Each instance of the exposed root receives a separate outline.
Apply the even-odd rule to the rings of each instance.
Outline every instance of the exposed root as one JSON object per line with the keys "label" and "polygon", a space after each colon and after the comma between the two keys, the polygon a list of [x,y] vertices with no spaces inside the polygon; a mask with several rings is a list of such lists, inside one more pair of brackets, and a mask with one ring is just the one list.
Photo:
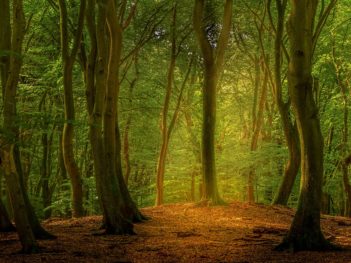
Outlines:
{"label": "exposed root", "polygon": [[274,248],[275,251],[282,251],[289,250],[290,252],[309,251],[339,251],[343,250],[343,248],[334,244],[323,238],[319,238],[315,240],[310,239],[310,240],[307,239],[302,237],[298,238],[297,237],[293,238],[286,237],[279,245]]}
{"label": "exposed root", "polygon": [[36,239],[41,240],[53,240],[57,239],[57,236],[54,235],[50,233],[43,229],[42,229],[38,231],[34,231],[34,235]]}

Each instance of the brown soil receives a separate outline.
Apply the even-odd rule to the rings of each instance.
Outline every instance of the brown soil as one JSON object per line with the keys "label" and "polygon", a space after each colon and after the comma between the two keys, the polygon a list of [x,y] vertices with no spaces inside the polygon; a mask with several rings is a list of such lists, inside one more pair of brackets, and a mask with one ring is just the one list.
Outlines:
{"label": "brown soil", "polygon": [[8,234],[0,233],[0,262],[129,262],[351,262],[351,219],[342,217],[322,216],[322,225],[326,238],[343,247],[345,251],[333,252],[277,252],[272,249],[280,242],[287,231],[294,213],[292,209],[276,206],[251,205],[244,203],[232,203],[228,206],[216,207],[196,207],[190,204],[169,205],[155,208],[146,208],[141,211],[152,219],[144,223],[135,225],[136,236],[95,236],[92,232],[100,227],[101,217],[88,217],[80,219],[52,219],[45,222],[44,226],[59,237],[55,241],[40,241],[41,252],[33,255],[25,255],[18,253],[20,246],[16,233]]}

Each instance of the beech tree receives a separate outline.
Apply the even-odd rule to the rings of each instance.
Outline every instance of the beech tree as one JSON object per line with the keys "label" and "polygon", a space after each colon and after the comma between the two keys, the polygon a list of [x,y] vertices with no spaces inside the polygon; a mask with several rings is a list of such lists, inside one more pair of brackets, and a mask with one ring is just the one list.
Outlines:
{"label": "beech tree", "polygon": [[283,54],[285,54],[285,59],[289,60],[289,55],[284,52],[286,48],[283,43],[285,19],[285,16],[288,0],[275,0],[275,7],[277,11],[277,18],[276,24],[272,24],[274,20],[271,11],[271,0],[267,1],[267,2],[267,9],[270,17],[271,25],[275,33],[274,48],[274,77],[273,96],[279,112],[287,147],[288,147],[289,157],[284,170],[284,174],[280,186],[273,202],[274,204],[287,205],[288,200],[300,167],[300,154],[298,134],[296,123],[291,119],[290,108],[290,100],[284,101],[283,97],[282,68],[284,58]]}
{"label": "beech tree", "polygon": [[202,139],[202,158],[203,180],[203,194],[202,199],[210,201],[214,204],[219,204],[223,202],[219,196],[217,184],[215,160],[215,137],[216,115],[216,102],[217,86],[224,62],[225,51],[229,40],[231,27],[233,0],[226,0],[224,10],[221,32],[215,44],[208,39],[216,36],[209,36],[205,28],[211,23],[215,23],[215,21],[206,21],[204,16],[205,12],[205,0],[195,0],[193,19],[193,24],[197,40],[202,53],[204,70],[203,97],[203,116]]}
{"label": "beech tree", "polygon": [[297,124],[301,150],[301,184],[299,200],[296,213],[287,236],[278,247],[278,249],[288,249],[293,248],[294,251],[305,250],[324,250],[334,248],[324,237],[320,226],[320,217],[323,173],[323,146],[324,144],[320,126],[319,111],[313,94],[313,90],[315,83],[312,73],[312,61],[314,50],[322,26],[319,22],[315,32],[315,19],[319,0],[307,0],[299,1],[291,0],[291,10],[287,26],[287,30],[290,43],[290,58],[288,72],[288,77],[289,93]]}
{"label": "beech tree", "polygon": [[81,43],[82,34],[84,23],[86,0],[81,1],[77,29],[74,39],[73,47],[71,51],[69,46],[70,40],[68,28],[68,17],[66,4],[66,0],[59,0],[60,15],[61,43],[61,48],[63,67],[64,104],[65,120],[62,138],[62,147],[64,164],[67,172],[70,177],[72,185],[72,197],[73,217],[80,217],[84,215],[83,202],[83,196],[82,181],[79,169],[75,159],[73,143],[74,128],[75,114],[73,92],[72,75],[73,68],[77,53]]}
{"label": "beech tree", "polygon": [[[89,0],[86,19],[90,42],[90,49],[87,62],[84,68],[90,127],[89,136],[93,152],[93,156],[97,190],[101,203],[104,219],[103,226],[107,234],[128,234],[133,233],[133,227],[131,223],[140,221],[145,219],[136,206],[130,195],[125,181],[123,176],[121,156],[121,142],[118,119],[118,98],[120,86],[120,82],[119,73],[120,69],[123,40],[123,28],[127,27],[134,12],[132,8],[130,16],[125,20],[117,14],[124,14],[126,7],[125,2],[117,8],[114,1],[98,1],[97,15],[96,13],[94,0]],[[109,45],[105,42],[106,37],[109,41]]]}
{"label": "beech tree", "polygon": [[[3,131],[0,138],[0,150],[1,168],[3,169],[14,213],[14,218],[17,230],[22,246],[22,250],[26,253],[34,252],[38,250],[38,246],[36,238],[47,239],[52,239],[54,236],[45,231],[41,226],[30,203],[25,187],[24,182],[18,145],[19,131],[16,122],[16,101],[17,87],[22,64],[22,46],[25,33],[25,29],[26,23],[23,8],[23,2],[20,0],[15,0],[11,3],[7,0],[2,2],[2,15],[0,18],[0,35],[4,37],[0,39],[0,45],[3,50],[7,50],[10,55],[4,59],[5,63],[1,68],[2,95],[4,108],[3,111]],[[9,10],[12,6],[12,11]]]}

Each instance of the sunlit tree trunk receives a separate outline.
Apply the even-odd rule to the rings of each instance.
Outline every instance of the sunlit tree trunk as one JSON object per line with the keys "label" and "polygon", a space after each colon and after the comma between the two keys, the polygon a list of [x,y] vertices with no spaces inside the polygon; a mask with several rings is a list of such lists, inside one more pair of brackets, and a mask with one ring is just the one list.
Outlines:
{"label": "sunlit tree trunk", "polygon": [[[194,126],[192,107],[194,100],[195,89],[195,85],[198,75],[195,67],[192,74],[190,79],[189,88],[184,99],[185,102],[183,108],[182,113],[183,111],[187,131],[189,139],[189,143],[191,147],[191,150],[194,156],[195,161],[192,168],[190,176],[191,176],[190,185],[190,201],[195,203],[196,197],[196,177],[201,174],[201,144],[197,135],[195,131]],[[200,192],[200,198],[202,197],[201,190]],[[202,188],[200,183],[198,188]],[[196,68],[196,63],[195,66]]]}
{"label": "sunlit tree trunk", "polygon": [[[260,135],[264,119],[264,107],[266,102],[268,86],[268,70],[269,69],[265,68],[263,69],[264,73],[264,78],[262,83],[261,94],[259,100],[257,111],[257,114],[254,114],[255,118],[254,119],[255,121],[253,127],[253,133],[251,139],[250,151],[254,153],[257,149],[258,145],[259,134]],[[248,202],[252,202],[251,203],[255,202],[254,187],[255,173],[256,175],[255,167],[252,167],[249,172],[248,177],[247,194],[248,198]],[[258,85],[260,84],[255,84]]]}
{"label": "sunlit tree trunk", "polygon": [[176,63],[177,52],[176,41],[176,5],[173,10],[172,22],[171,27],[171,44],[172,42],[170,61],[168,69],[167,78],[166,94],[165,95],[162,112],[161,113],[161,139],[162,137],[161,147],[158,160],[157,168],[156,181],[157,181],[156,188],[156,206],[162,205],[164,202],[164,179],[166,160],[168,149],[169,141],[169,137],[168,135],[169,131],[167,119],[168,119],[168,114],[173,85],[174,79],[174,71]]}
{"label": "sunlit tree trunk", "polygon": [[192,59],[184,78],[177,100],[175,108],[171,115],[170,121],[168,125],[169,109],[174,82],[174,74],[176,63],[176,59],[181,47],[176,45],[176,6],[175,4],[173,12],[172,24],[171,29],[172,33],[171,44],[172,42],[171,52],[171,56],[170,63],[168,68],[167,81],[166,92],[162,111],[161,116],[161,135],[162,139],[160,152],[157,167],[156,206],[162,205],[164,196],[164,177],[165,173],[166,161],[170,139],[177,120],[184,89],[190,73],[192,63]]}
{"label": "sunlit tree trunk", "polygon": [[73,135],[74,137],[74,124],[75,116],[72,81],[73,75],[73,68],[79,45],[81,40],[84,20],[85,5],[86,1],[82,0],[80,6],[80,10],[78,22],[78,28],[75,37],[73,47],[71,53],[69,46],[68,23],[68,17],[66,4],[66,0],[59,0],[60,13],[61,45],[63,68],[64,103],[65,121],[63,132],[63,141],[62,139],[63,147],[63,157],[65,166],[71,180],[72,188],[72,201],[73,217],[80,217],[84,215],[83,202],[83,196],[82,181],[80,172],[74,156]]}
{"label": "sunlit tree trunk", "polygon": [[215,161],[215,137],[216,115],[216,101],[217,87],[219,75],[221,73],[224,60],[225,49],[226,49],[230,34],[232,17],[232,12],[233,0],[226,0],[225,5],[221,31],[215,49],[210,43],[206,34],[204,20],[205,0],[195,0],[193,19],[194,28],[196,37],[201,50],[202,55],[204,62],[203,104],[203,116],[202,139],[202,160],[204,189],[202,199],[205,201],[210,201],[214,204],[219,204],[223,202],[219,195],[217,184]]}

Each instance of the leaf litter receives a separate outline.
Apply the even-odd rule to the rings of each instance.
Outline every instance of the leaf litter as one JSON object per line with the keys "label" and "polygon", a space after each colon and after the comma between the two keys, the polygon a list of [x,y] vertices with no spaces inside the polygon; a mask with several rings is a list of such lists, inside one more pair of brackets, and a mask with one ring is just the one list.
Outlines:
{"label": "leaf litter", "polygon": [[101,225],[101,217],[97,216],[74,219],[51,218],[43,223],[46,229],[58,236],[58,240],[50,241],[40,241],[40,253],[29,255],[19,253],[21,248],[16,233],[0,233],[0,262],[126,262],[253,262],[351,262],[351,218],[323,215],[321,221],[322,228],[327,239],[343,247],[344,251],[330,252],[304,252],[292,253],[288,251],[282,252],[274,251],[274,247],[278,245],[287,232],[294,214],[294,210],[286,207],[234,202],[226,206],[213,206],[199,207],[193,204],[177,204],[145,208],[141,211],[150,218],[148,221],[135,225],[136,236],[97,236],[93,234]]}

